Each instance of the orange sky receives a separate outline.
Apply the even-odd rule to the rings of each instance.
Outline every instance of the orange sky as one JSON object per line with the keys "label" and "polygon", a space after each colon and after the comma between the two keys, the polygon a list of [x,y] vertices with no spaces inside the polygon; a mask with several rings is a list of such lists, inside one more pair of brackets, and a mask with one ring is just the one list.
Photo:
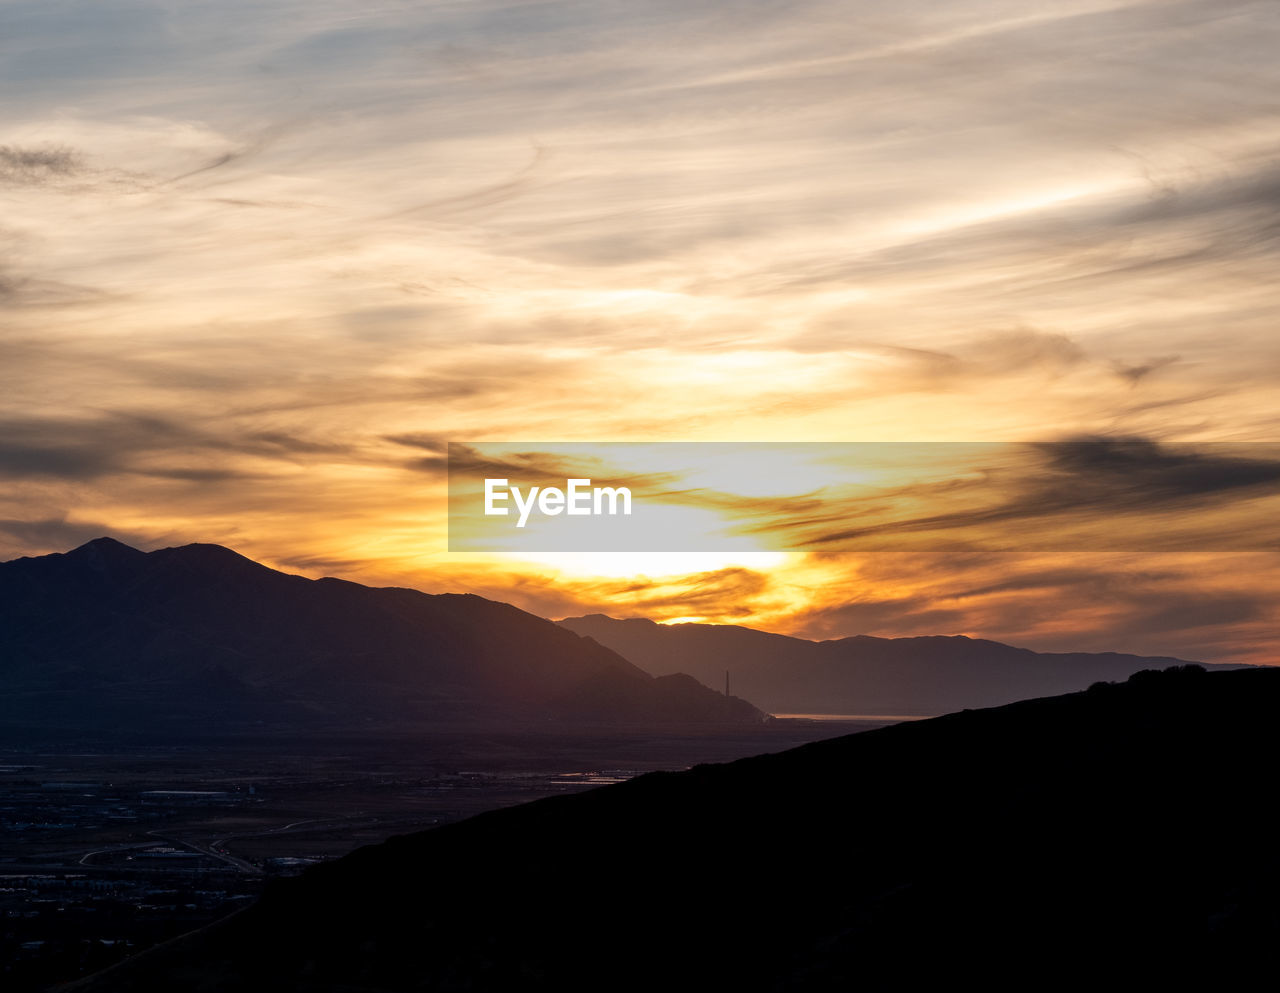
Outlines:
{"label": "orange sky", "polygon": [[144,547],[212,540],[290,570],[438,590],[474,590],[554,617],[588,611],[735,622],[815,636],[966,632],[1039,648],[1128,650],[1206,659],[1271,659],[1280,571],[1276,552],[909,553],[516,560],[446,552],[441,452],[445,441],[1043,441],[1083,436],[1195,443],[1274,441],[1280,412],[1277,289],[1278,16],[1270,5],[1213,2],[1064,3],[608,5],[548,2],[356,5],[348,1],[54,6],[21,0],[0,6],[0,423],[0,556],[46,553],[107,533]]}

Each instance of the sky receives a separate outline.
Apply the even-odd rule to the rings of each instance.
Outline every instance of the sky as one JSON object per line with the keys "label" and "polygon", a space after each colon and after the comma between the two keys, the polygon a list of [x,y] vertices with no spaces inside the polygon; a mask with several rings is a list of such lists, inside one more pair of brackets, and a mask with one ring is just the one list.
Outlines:
{"label": "sky", "polygon": [[209,540],[285,570],[436,591],[474,591],[554,618],[587,612],[743,624],[804,636],[972,634],[1045,650],[1118,650],[1201,659],[1272,661],[1280,598],[1280,552],[1219,542],[1177,551],[936,549],[516,557],[447,551],[444,457],[446,443],[682,441],[1047,443],[1087,437],[1149,447],[1274,442],[1280,420],[1277,258],[1280,240],[1280,9],[1268,2],[711,2],[157,2],[0,1],[0,558],[65,550],[106,533],[146,549]]}

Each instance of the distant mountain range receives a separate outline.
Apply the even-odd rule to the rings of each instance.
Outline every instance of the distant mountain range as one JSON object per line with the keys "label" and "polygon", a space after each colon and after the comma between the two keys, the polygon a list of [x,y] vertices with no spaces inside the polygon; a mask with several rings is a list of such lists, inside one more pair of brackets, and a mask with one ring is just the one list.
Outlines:
{"label": "distant mountain range", "polygon": [[[817,642],[735,626],[695,624],[660,625],[646,619],[620,619],[595,614],[561,620],[560,625],[612,649],[653,675],[687,672],[711,688],[722,689],[728,672],[731,689],[771,713],[934,715],[1081,690],[1098,681],[1124,680],[1134,672],[1182,663],[1181,659],[1106,653],[1040,653],[992,641],[959,637],[915,637],[891,639],[863,636]],[[1206,665],[1208,670],[1241,668],[1233,665]]]}
{"label": "distant mountain range", "polygon": [[811,993],[943,987],[968,978],[984,989],[1256,988],[1280,945],[1280,856],[1269,838],[1274,757],[1280,750],[1280,668],[1211,673],[1193,668],[1138,674],[1124,684],[1100,684],[1085,692],[888,727],[727,764],[645,776],[621,784],[510,808],[366,848],[273,885],[256,906],[73,987],[85,993],[170,993],[175,990],[376,991],[730,990]]}
{"label": "distant mountain range", "polygon": [[711,691],[686,675],[651,677],[609,649],[512,606],[471,595],[430,595],[407,589],[376,589],[336,579],[312,580],[275,571],[218,545],[196,544],[145,553],[106,537],[69,552],[0,563],[0,722],[53,727],[144,730],[169,735],[213,727],[415,725],[431,721],[517,720],[589,722],[759,722],[764,716],[749,704]]}

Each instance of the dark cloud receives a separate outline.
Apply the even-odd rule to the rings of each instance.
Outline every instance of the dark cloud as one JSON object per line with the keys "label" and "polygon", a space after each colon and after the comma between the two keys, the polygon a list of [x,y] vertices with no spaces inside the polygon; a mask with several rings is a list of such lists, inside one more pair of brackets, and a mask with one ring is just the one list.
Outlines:
{"label": "dark cloud", "polygon": [[1057,509],[1062,495],[1067,498],[1066,506],[1076,506],[1081,495],[1086,503],[1098,503],[1104,511],[1109,504],[1144,506],[1148,504],[1187,500],[1243,488],[1272,487],[1280,480],[1280,447],[1274,444],[1257,446],[1222,444],[1196,450],[1185,446],[1176,448],[1147,439],[1085,438],[1071,441],[1040,443],[1033,446],[1045,456],[1046,470],[1054,476],[1053,496],[1046,496],[1048,509]]}
{"label": "dark cloud", "polygon": [[1178,361],[1179,355],[1153,358],[1140,363],[1132,364],[1117,361],[1112,363],[1112,368],[1119,377],[1135,385],[1157,371]]}
{"label": "dark cloud", "polygon": [[628,486],[634,490],[641,488],[656,495],[670,495],[669,488],[680,480],[679,473],[625,473],[594,455],[586,454],[576,457],[563,449],[549,452],[533,449],[499,457],[485,454],[480,447],[452,441],[448,446],[448,468],[450,473],[477,481],[489,478],[498,478],[542,484],[548,480],[574,478],[589,478],[598,486]]}
{"label": "dark cloud", "polygon": [[446,457],[437,455],[430,455],[405,461],[402,466],[412,472],[444,477],[448,471],[448,462]]}
{"label": "dark cloud", "polygon": [[412,432],[392,435],[383,435],[384,440],[408,447],[421,449],[436,455],[447,456],[448,452],[448,441],[445,435],[426,432]]}
{"label": "dark cloud", "polygon": [[448,442],[444,436],[422,432],[382,436],[384,440],[407,447],[424,451],[429,453],[404,464],[412,471],[441,476],[446,475],[449,470]]}
{"label": "dark cloud", "polygon": [[0,518],[0,561],[24,555],[40,555],[65,552],[100,537],[110,537],[144,551],[189,543],[192,539],[184,533],[160,529],[145,531],[125,529],[104,522],[70,520],[65,513],[54,516],[37,517],[26,519]]}
{"label": "dark cloud", "polygon": [[378,568],[382,563],[369,559],[311,554],[295,554],[273,559],[274,565],[284,570],[292,569],[304,574],[350,578],[358,575],[364,570]]}
{"label": "dark cloud", "polygon": [[67,178],[82,172],[85,167],[82,155],[75,149],[61,145],[49,145],[34,147],[0,145],[0,184],[37,186]]}
{"label": "dark cloud", "polygon": [[1226,176],[1208,177],[1200,176],[1181,183],[1168,180],[1158,184],[1153,181],[1154,193],[1146,202],[1115,213],[1112,222],[1121,226],[1157,224],[1201,218],[1219,218],[1223,215],[1232,215],[1239,223],[1248,223],[1255,231],[1268,233],[1271,241],[1280,235],[1280,166],[1269,156],[1241,162],[1236,171]]}
{"label": "dark cloud", "polygon": [[[761,531],[789,532],[808,547],[904,548],[924,534],[941,548],[949,544],[1068,550],[1080,539],[1102,547],[1157,550],[1190,541],[1190,547],[1261,548],[1280,546],[1280,535],[1273,514],[1247,504],[1258,497],[1280,495],[1280,452],[1275,445],[1175,447],[1144,439],[1087,438],[1019,447],[993,446],[985,454],[992,460],[998,451],[1020,450],[1032,457],[1015,464],[982,465],[983,446],[975,446],[977,459],[960,479],[862,495],[848,504],[835,503],[825,513],[760,525]],[[896,508],[923,504],[958,506],[966,509],[905,517]],[[1200,525],[1197,515],[1229,509],[1250,513],[1242,519]],[[1100,526],[1101,530],[1085,530],[1083,539],[1072,528]],[[856,520],[869,521],[864,525],[846,526]]]}
{"label": "dark cloud", "polygon": [[1270,607],[1256,594],[1243,591],[1226,591],[1182,590],[1177,593],[1144,597],[1130,604],[1132,615],[1123,623],[1127,632],[1149,634],[1169,634],[1203,628],[1223,628],[1243,622],[1263,619],[1271,613]]}
{"label": "dark cloud", "polygon": [[4,434],[0,441],[0,477],[11,479],[30,476],[90,480],[118,469],[119,453],[103,446],[101,440],[68,440],[66,432],[47,430],[52,426],[46,423],[15,423],[11,421],[0,425]]}
{"label": "dark cloud", "polygon": [[63,193],[110,192],[137,192],[154,186],[154,180],[144,175],[117,168],[101,167],[92,164],[88,155],[78,148],[58,143],[35,146],[0,145],[0,186],[53,189]]}
{"label": "dark cloud", "polygon": [[147,476],[152,478],[209,484],[265,478],[264,474],[254,473],[231,467],[193,467],[189,468],[179,467],[157,467],[143,469],[133,468],[130,472]]}
{"label": "dark cloud", "polygon": [[962,587],[948,593],[948,597],[957,600],[986,598],[995,594],[1037,592],[1070,593],[1074,602],[1079,602],[1079,594],[1084,593],[1096,599],[1115,597],[1119,594],[1127,595],[1139,586],[1145,587],[1175,578],[1176,573],[1148,571],[1137,573],[1131,570],[1113,571],[1075,567],[1057,567],[1013,572],[997,581]]}
{"label": "dark cloud", "polygon": [[307,455],[339,454],[350,455],[352,450],[349,446],[331,442],[323,442],[303,438],[285,432],[275,431],[258,431],[247,435],[244,443],[236,446],[239,450],[256,454]]}
{"label": "dark cloud", "polygon": [[134,456],[155,451],[185,451],[200,435],[181,423],[164,417],[116,412],[95,417],[65,418],[12,417],[0,421],[0,465],[12,475],[42,475],[89,480],[113,471],[127,471]]}
{"label": "dark cloud", "polygon": [[270,460],[296,462],[316,456],[333,455],[356,458],[352,448],[339,443],[310,440],[279,431],[235,432],[230,424],[204,429],[166,417],[113,412],[94,417],[74,418],[11,417],[0,420],[0,478],[54,478],[75,481],[90,481],[109,475],[126,473],[156,478],[213,483],[257,476],[242,463],[227,462],[227,456],[248,455]]}

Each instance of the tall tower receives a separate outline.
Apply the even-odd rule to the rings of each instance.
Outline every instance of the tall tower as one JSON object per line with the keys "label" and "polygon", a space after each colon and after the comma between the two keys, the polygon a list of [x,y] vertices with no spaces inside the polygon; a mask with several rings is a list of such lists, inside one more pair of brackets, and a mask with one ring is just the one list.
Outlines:
{"label": "tall tower", "polygon": [[724,694],[727,699],[730,695],[730,691],[729,670],[725,669],[725,687]]}

